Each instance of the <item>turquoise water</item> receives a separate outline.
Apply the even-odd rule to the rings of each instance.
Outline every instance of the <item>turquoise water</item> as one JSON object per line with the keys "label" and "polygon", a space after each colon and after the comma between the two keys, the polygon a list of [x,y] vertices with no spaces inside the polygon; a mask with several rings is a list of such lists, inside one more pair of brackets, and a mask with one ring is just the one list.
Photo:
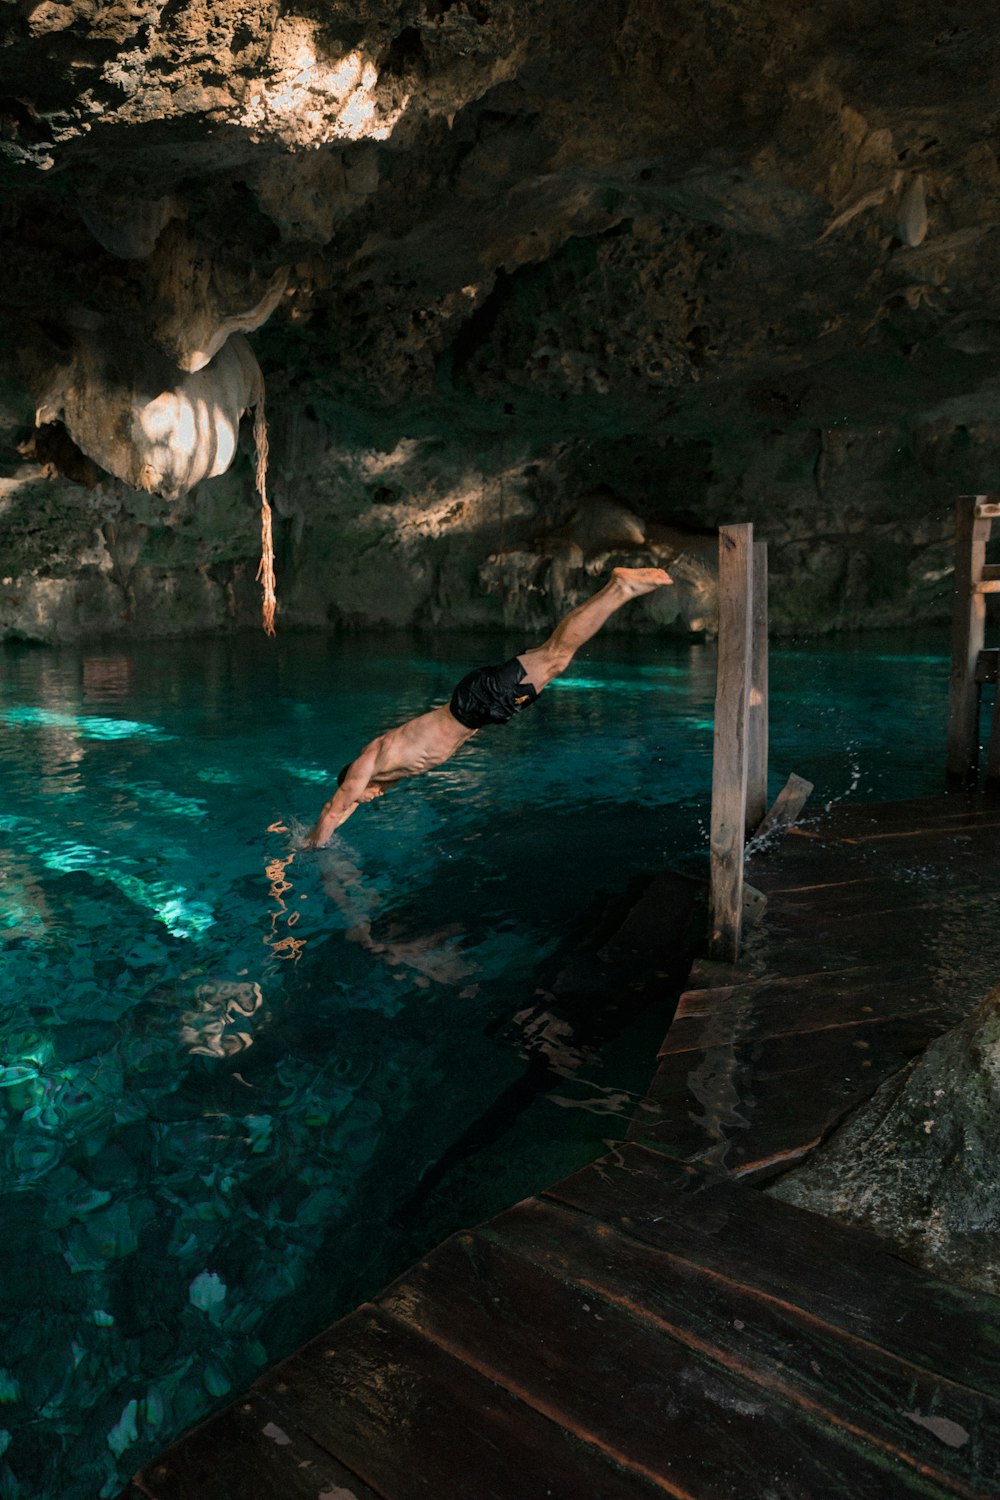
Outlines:
{"label": "turquoise water", "polygon": [[[510,655],[521,640],[351,641],[289,637],[64,650],[4,647],[0,713],[0,1183],[3,1338],[0,1347],[0,1500],[92,1500],[115,1495],[137,1465],[439,1239],[581,1165],[624,1129],[670,1016],[669,996],[617,1029],[592,1016],[549,1015],[544,993],[563,956],[637,876],[669,866],[701,871],[710,785],[714,651],[708,644],[601,639],[512,726],[480,735],[451,762],[354,816],[328,851],[296,854],[289,830],[312,821],[338,768],[374,732],[442,700],[469,665]],[[941,791],[947,694],[946,642],[938,633],[787,644],[771,654],[773,794],[793,769],[817,783],[813,805]],[[552,1066],[531,1072],[543,1037]]]}

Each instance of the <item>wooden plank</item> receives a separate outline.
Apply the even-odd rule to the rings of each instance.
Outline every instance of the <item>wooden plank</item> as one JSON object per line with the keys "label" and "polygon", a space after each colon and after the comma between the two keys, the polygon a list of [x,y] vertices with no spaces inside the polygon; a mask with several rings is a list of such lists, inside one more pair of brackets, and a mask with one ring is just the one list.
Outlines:
{"label": "wooden plank", "polygon": [[985,648],[980,651],[978,656],[975,677],[978,684],[995,684],[1000,676],[1000,648]]}
{"label": "wooden plank", "polygon": [[570,1500],[593,1496],[608,1500],[663,1500],[664,1489],[592,1444],[566,1430],[465,1363],[379,1309],[367,1305],[347,1317],[259,1383],[266,1399],[273,1383],[276,1395],[295,1402],[298,1428],[388,1500],[502,1500],[520,1496]]}
{"label": "wooden plank", "polygon": [[[721,1102],[731,1075],[740,1078],[740,1063],[732,1054],[703,1060],[704,1078],[699,1077],[695,1061],[687,1054],[669,1054],[661,1059],[644,1098],[629,1124],[624,1137],[629,1142],[643,1142],[669,1156],[679,1168],[688,1167],[700,1173],[707,1166],[717,1173],[728,1173],[733,1168],[728,1159],[729,1145],[727,1127],[746,1129],[743,1117],[728,1116]],[[730,1101],[738,1109],[739,1096],[734,1087]]]}
{"label": "wooden plank", "polygon": [[844,891],[867,882],[887,884],[882,870],[873,871],[870,864],[857,857],[852,845],[845,845],[845,858],[826,844],[820,845],[793,837],[788,845],[767,851],[766,857],[754,861],[754,883],[770,897],[779,896],[783,899],[788,895]]}
{"label": "wooden plank", "polygon": [[[789,933],[807,941],[814,924],[834,931],[841,924],[856,923],[867,915],[874,922],[880,916],[906,911],[939,910],[943,892],[953,892],[960,882],[953,871],[915,867],[912,874],[900,867],[896,857],[907,852],[904,846],[894,844],[885,849],[867,848],[866,865],[870,871],[875,853],[885,854],[886,870],[873,877],[860,874],[857,879],[836,880],[817,878],[822,872],[814,867],[801,872],[808,878],[789,880],[788,876],[798,871],[776,869],[754,870],[756,884],[768,900],[768,928],[776,934]],[[1000,876],[1000,871],[987,871],[980,889],[990,890],[992,876]],[[789,969],[789,963],[781,953],[781,968]],[[840,958],[841,967],[850,962],[846,954]],[[822,966],[815,960],[809,968]],[[824,872],[831,873],[828,861]]]}
{"label": "wooden plank", "polygon": [[818,1145],[833,1127],[944,1029],[936,1014],[881,1021],[802,1035],[781,1035],[750,1042],[664,1056],[647,1096],[659,1108],[659,1117],[650,1121],[648,1111],[635,1118],[626,1137],[652,1143],[691,1163],[708,1163],[733,1175],[746,1176],[783,1169]]}
{"label": "wooden plank", "polygon": [[[866,847],[879,841],[889,850],[894,843],[900,845],[900,856],[912,865],[912,853],[923,844],[933,859],[926,873],[931,880],[940,879],[945,867],[936,868],[948,841],[958,850],[969,841],[979,841],[987,849],[1000,827],[1000,805],[976,816],[957,812],[953,819],[929,819],[922,825],[902,819],[869,819],[822,829],[818,834],[797,826],[789,830],[786,842],[777,851],[764,850],[765,858],[754,861],[754,883],[761,890],[793,889],[806,884],[825,884],[874,873]],[[888,865],[879,864],[878,870],[888,883],[892,876]]]}
{"label": "wooden plank", "polygon": [[745,821],[746,834],[751,835],[761,823],[767,810],[768,785],[769,714],[768,576],[767,543],[755,541],[753,545],[752,581],[751,672],[747,724],[747,787]]}
{"label": "wooden plank", "polygon": [[[1000,841],[994,833],[992,850],[973,841],[948,855],[936,876],[928,876],[929,854],[926,847],[914,852],[912,868],[896,866],[894,855],[901,851],[872,846],[896,876],[903,897],[912,892],[913,900],[893,899],[891,890],[880,886],[810,888],[785,894],[766,887],[769,903],[763,942],[754,949],[752,961],[729,973],[728,984],[752,984],[767,974],[784,983],[801,979],[805,987],[809,974],[833,973],[873,966],[884,972],[889,984],[911,977],[916,991],[936,1000],[943,1016],[957,1019],[967,1012],[971,998],[991,987],[1000,975],[1000,929],[996,921],[996,900],[1000,890],[1000,864],[995,857]],[[943,955],[954,950],[960,933],[966,982],[956,985]],[[692,970],[688,989],[706,988],[700,962]]]}
{"label": "wooden plank", "polygon": [[[885,927],[890,936],[902,923],[903,910],[925,911],[929,923],[964,890],[971,898],[1000,889],[1000,829],[999,825],[981,831],[955,830],[948,835],[866,839],[856,847],[862,858],[852,863],[856,871],[880,869],[874,881],[841,882],[818,879],[816,867],[793,871],[813,878],[790,880],[775,879],[786,872],[754,870],[756,885],[768,899],[768,934],[789,941],[789,952],[780,949],[780,968],[790,973],[799,961],[798,949],[807,948],[812,935],[843,933],[845,942],[858,943],[865,952],[871,950],[872,934],[865,934],[866,925],[876,931],[879,914],[901,914]],[[804,968],[844,966],[861,959],[847,950],[833,963],[815,956]]]}
{"label": "wooden plank", "polygon": [[[873,920],[897,913],[934,910],[940,898],[936,889],[924,893],[923,899],[916,899],[912,885],[897,880],[889,881],[880,875],[859,878],[854,880],[832,881],[789,887],[762,882],[760,887],[778,908],[773,916],[784,927],[808,928],[814,918],[837,922],[868,915]],[[772,872],[772,879],[777,880],[777,872]]]}
{"label": "wooden plank", "polygon": [[705,957],[695,959],[688,976],[688,984],[690,988],[708,989],[716,987],[730,987],[747,981],[750,976],[746,964],[730,964],[718,963]]}
{"label": "wooden plank", "polygon": [[161,1457],[138,1472],[126,1500],[231,1500],[236,1495],[258,1500],[313,1500],[325,1496],[330,1500],[382,1500],[371,1488],[296,1428],[284,1410],[277,1410],[252,1392],[244,1399],[231,1405],[184,1437]]}
{"label": "wooden plank", "polygon": [[998,804],[996,797],[954,788],[939,796],[877,803],[857,804],[846,802],[833,805],[822,817],[819,825],[835,830],[853,826],[856,822],[908,823],[915,827],[924,826],[933,821],[958,821],[965,817],[974,820],[985,815],[995,816]]}
{"label": "wooden plank", "polygon": [[747,786],[747,721],[750,689],[753,568],[753,531],[749,523],[719,528],[719,625],[717,683],[715,704],[710,846],[710,890],[709,953],[713,958],[732,962],[739,954],[742,918],[742,898]]}
{"label": "wooden plank", "polygon": [[972,495],[958,498],[972,503],[974,516],[978,519],[987,518],[992,518],[1000,516],[1000,502],[987,495]]}
{"label": "wooden plank", "polygon": [[787,1204],[743,1184],[725,1182],[702,1189],[697,1176],[680,1177],[677,1165],[640,1146],[626,1142],[613,1154],[578,1172],[544,1193],[544,1197],[577,1209],[642,1240],[793,1306],[945,1379],[1000,1399],[1000,1363],[996,1356],[997,1329],[1000,1325],[1000,1299],[939,1280],[900,1259],[875,1235]]}
{"label": "wooden plank", "polygon": [[685,1019],[713,1014],[720,1005],[726,1005],[732,996],[746,994],[749,998],[766,988],[782,991],[792,997],[815,980],[837,986],[838,996],[852,984],[864,983],[881,973],[880,965],[846,965],[837,969],[809,970],[792,973],[775,973],[767,970],[760,974],[737,976],[728,984],[702,984],[697,982],[701,966],[696,964],[692,970],[693,982],[680,996],[676,1005],[673,1024]]}
{"label": "wooden plank", "polygon": [[907,857],[921,841],[932,851],[939,851],[942,841],[950,841],[958,848],[961,843],[982,842],[988,848],[995,842],[996,834],[1000,827],[1000,812],[994,812],[992,817],[985,817],[972,822],[939,823],[917,828],[904,826],[877,828],[869,833],[858,832],[851,836],[851,841],[859,845],[876,842],[887,844],[893,841],[907,841]]}
{"label": "wooden plank", "polygon": [[828,824],[816,821],[815,816],[790,828],[784,841],[754,853],[754,883],[759,887],[766,881],[769,889],[790,888],[806,884],[825,884],[881,875],[889,883],[881,865],[873,868],[861,845],[871,836],[898,839],[910,839],[940,834],[961,835],[996,828],[1000,822],[1000,805],[974,814],[956,810],[953,816],[930,816],[923,822],[917,819],[860,817]]}
{"label": "wooden plank", "polygon": [[[853,830],[844,828],[823,838],[822,844],[812,839],[803,851],[805,861],[818,864],[821,849],[826,851],[829,865],[831,854],[843,867],[853,845],[859,848],[874,839],[889,843],[895,841],[908,844],[907,853],[924,839],[930,848],[940,851],[942,839],[954,841],[957,845],[970,836],[976,837],[982,834],[994,834],[1000,826],[1000,812],[994,810],[991,816],[974,819],[959,817],[952,821],[942,819],[930,821],[922,826],[901,821],[869,824],[867,828],[860,826]],[[794,829],[789,832],[794,836],[800,830]]]}
{"label": "wooden plank", "polygon": [[925,1016],[932,1028],[941,1012],[935,988],[922,973],[888,979],[881,968],[862,966],[851,970],[824,972],[802,979],[766,979],[726,990],[713,990],[711,1004],[699,1003],[697,991],[683,995],[660,1051],[660,1056],[834,1029],[841,1030],[907,1017]]}
{"label": "wooden plank", "polygon": [[[676,1328],[650,1316],[627,1292],[614,1302],[593,1285],[576,1283],[486,1237],[467,1233],[442,1247],[379,1300],[385,1309],[545,1415],[603,1451],[617,1453],[626,1439],[629,1465],[661,1484],[665,1493],[703,1498],[798,1494],[816,1500],[871,1493],[873,1458],[888,1466],[885,1450],[873,1455],[864,1435],[807,1418],[787,1397],[788,1381],[756,1381],[748,1362],[716,1358],[716,1349],[678,1339]],[[891,1467],[900,1497],[925,1493],[909,1465]],[[953,1487],[943,1484],[928,1493],[953,1495]],[[608,1396],[628,1391],[627,1405]]]}
{"label": "wooden plank", "polygon": [[[994,986],[1000,973],[1000,932],[996,920],[996,891],[974,895],[954,886],[942,908],[931,907],[917,913],[914,921],[884,920],[862,913],[840,919],[835,916],[816,922],[812,931],[788,940],[773,923],[768,935],[803,970],[810,959],[831,972],[846,961],[856,966],[883,961],[887,976],[913,977],[916,993],[923,992],[936,1009],[943,1026],[954,1024],[967,1013],[975,999]],[[955,921],[960,935],[961,950],[956,951]],[[880,924],[884,935],[879,943]]]}
{"label": "wooden plank", "polygon": [[[924,1370],[819,1317],[788,1298],[764,1294],[738,1274],[721,1275],[702,1266],[681,1237],[680,1248],[672,1252],[639,1241],[589,1216],[550,1202],[532,1198],[492,1221],[481,1232],[517,1256],[530,1259],[572,1287],[583,1287],[593,1319],[607,1319],[606,1308],[626,1307],[631,1316],[666,1330],[685,1347],[711,1355],[724,1369],[737,1371],[764,1393],[770,1392],[842,1432],[864,1435],[897,1470],[903,1493],[916,1468],[956,1494],[1000,1495],[1000,1401]],[[956,1424],[956,1444],[951,1450],[915,1417],[940,1413]]]}
{"label": "wooden plank", "polygon": [[814,788],[814,784],[792,773],[765,817],[760,822],[755,834],[755,841],[764,840],[774,833],[793,826]]}
{"label": "wooden plank", "polygon": [[978,758],[979,689],[975,680],[978,657],[984,643],[985,621],[985,596],[974,591],[985,561],[985,550],[992,521],[976,517],[969,497],[960,497],[956,505],[956,538],[952,626],[952,659],[949,694],[949,715],[947,773],[952,781],[966,784],[975,777]]}

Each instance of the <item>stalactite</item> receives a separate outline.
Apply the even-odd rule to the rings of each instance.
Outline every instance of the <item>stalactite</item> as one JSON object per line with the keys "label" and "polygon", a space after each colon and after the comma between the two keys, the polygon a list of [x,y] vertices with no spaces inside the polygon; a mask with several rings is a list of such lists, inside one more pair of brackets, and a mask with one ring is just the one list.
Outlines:
{"label": "stalactite", "polygon": [[896,232],[900,240],[907,246],[916,247],[922,244],[927,235],[928,223],[925,188],[923,175],[918,173],[910,179],[902,195],[898,208]]}
{"label": "stalactite", "polygon": [[274,622],[276,602],[272,521],[272,514],[266,492],[268,445],[263,389],[254,407],[254,437],[256,452],[256,489],[260,498],[261,512],[261,559],[256,577],[262,584],[262,616],[264,632],[270,636],[275,634]]}

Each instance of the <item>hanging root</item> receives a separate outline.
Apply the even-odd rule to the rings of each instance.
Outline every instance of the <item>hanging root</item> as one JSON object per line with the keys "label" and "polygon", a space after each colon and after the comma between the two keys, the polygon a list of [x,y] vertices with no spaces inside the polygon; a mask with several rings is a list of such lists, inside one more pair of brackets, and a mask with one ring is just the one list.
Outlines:
{"label": "hanging root", "polygon": [[254,438],[256,450],[256,488],[260,498],[262,551],[260,564],[255,578],[262,583],[262,615],[264,632],[272,637],[275,633],[274,619],[276,603],[272,522],[272,513],[266,494],[266,480],[268,453],[268,443],[263,391],[254,408]]}

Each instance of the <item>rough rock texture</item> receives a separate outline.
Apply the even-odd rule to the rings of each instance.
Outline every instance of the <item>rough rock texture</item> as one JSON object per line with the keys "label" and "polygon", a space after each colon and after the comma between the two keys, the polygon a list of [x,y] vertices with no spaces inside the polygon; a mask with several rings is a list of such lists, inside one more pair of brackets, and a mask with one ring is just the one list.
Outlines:
{"label": "rough rock texture", "polygon": [[[159,504],[107,474],[100,444],[33,421],[44,369],[65,358],[85,332],[119,334],[180,375],[195,376],[237,333],[248,334],[267,384],[281,615],[284,624],[546,622],[561,602],[580,597],[610,557],[686,558],[676,593],[632,627],[711,620],[705,534],[721,521],[751,519],[772,546],[772,607],[777,628],[903,623],[946,613],[953,495],[995,487],[1000,458],[995,351],[1000,304],[991,245],[1000,216],[998,15],[962,0],[835,0],[808,8],[714,0],[286,0],[0,0],[0,187],[6,250],[0,298],[0,630],[46,639],[100,631],[226,628],[253,620],[257,530],[249,452],[227,472]],[[627,536],[580,541],[574,518],[595,492],[637,520]]]}
{"label": "rough rock texture", "polygon": [[917,1062],[886,1083],[858,1113],[798,1168],[768,1190],[776,1196],[845,1222],[863,1225],[893,1241],[906,1256],[947,1279],[1000,1294],[1000,1175],[997,1170],[997,1146],[1000,1133],[1000,988],[989,995],[966,1020],[932,1044]]}
{"label": "rough rock texture", "polygon": [[177,368],[155,348],[138,344],[117,330],[83,331],[68,354],[38,373],[37,388],[42,392],[35,416],[39,428],[62,425],[71,440],[92,460],[127,484],[174,501],[204,479],[226,472],[235,456],[241,416],[263,397],[262,375],[247,341],[238,333],[227,338],[212,359],[201,362],[193,373]]}

